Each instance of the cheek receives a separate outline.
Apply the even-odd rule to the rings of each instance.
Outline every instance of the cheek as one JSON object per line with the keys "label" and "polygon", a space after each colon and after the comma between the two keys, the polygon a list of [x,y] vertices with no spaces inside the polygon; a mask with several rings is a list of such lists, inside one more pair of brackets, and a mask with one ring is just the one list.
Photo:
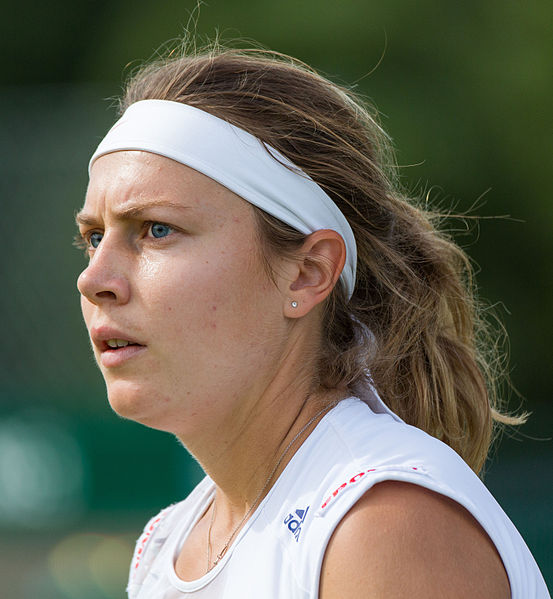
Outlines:
{"label": "cheek", "polygon": [[144,259],[141,264],[139,276],[135,278],[136,283],[135,294],[140,297],[139,303],[148,315],[148,319],[164,337],[169,342],[178,344],[185,341],[189,342],[203,331],[218,328],[217,323],[224,302],[226,285],[225,274],[210,260],[196,260],[190,254],[186,256],[172,256],[162,261]]}
{"label": "cheek", "polygon": [[[158,325],[171,337],[184,335],[189,341],[191,335],[201,335],[203,343],[207,341],[204,333],[209,332],[235,337],[248,332],[249,326],[245,330],[241,329],[258,302],[259,296],[266,298],[272,287],[250,237],[246,234],[226,240],[224,244],[192,243],[176,252],[162,256],[143,256],[139,268],[139,274],[135,280],[139,282],[142,304],[150,309],[154,307],[159,318]],[[219,344],[223,341],[219,336]]]}

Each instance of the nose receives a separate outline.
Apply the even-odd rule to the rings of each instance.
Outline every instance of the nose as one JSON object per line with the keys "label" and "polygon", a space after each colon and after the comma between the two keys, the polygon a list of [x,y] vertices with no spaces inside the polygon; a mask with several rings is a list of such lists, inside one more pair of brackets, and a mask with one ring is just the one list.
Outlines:
{"label": "nose", "polygon": [[95,251],[88,265],[78,278],[77,287],[82,296],[92,303],[98,305],[107,303],[124,304],[130,300],[130,285],[128,277],[124,271],[124,262],[116,249],[108,246],[106,238]]}

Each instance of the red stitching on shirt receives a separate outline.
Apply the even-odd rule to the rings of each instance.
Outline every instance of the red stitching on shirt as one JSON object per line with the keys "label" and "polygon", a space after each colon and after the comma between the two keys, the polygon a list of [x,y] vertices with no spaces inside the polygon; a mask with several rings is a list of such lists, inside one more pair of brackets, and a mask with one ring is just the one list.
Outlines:
{"label": "red stitching on shirt", "polygon": [[[322,504],[320,509],[326,508],[331,501],[345,488],[357,482],[365,475],[376,470],[377,469],[373,468],[362,471],[355,475],[335,489],[332,494],[328,496],[326,500]],[[412,470],[418,470],[418,467],[411,467]]]}
{"label": "red stitching on shirt", "polygon": [[157,526],[157,524],[162,520],[161,516],[154,520],[147,530],[139,540],[139,542],[142,546],[137,549],[136,555],[136,559],[134,569],[137,569],[139,566],[143,551],[147,542],[148,542],[151,537],[152,533]]}

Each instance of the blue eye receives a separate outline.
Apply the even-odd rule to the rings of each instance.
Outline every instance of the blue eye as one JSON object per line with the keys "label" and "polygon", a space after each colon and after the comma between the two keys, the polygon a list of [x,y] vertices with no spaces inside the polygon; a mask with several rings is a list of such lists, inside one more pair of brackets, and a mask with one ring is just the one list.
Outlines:
{"label": "blue eye", "polygon": [[89,239],[89,243],[92,248],[97,248],[99,245],[103,237],[103,233],[98,232],[94,232],[90,235]]}
{"label": "blue eye", "polygon": [[150,228],[152,236],[156,238],[161,238],[166,236],[170,234],[173,230],[170,226],[160,223],[153,223]]}

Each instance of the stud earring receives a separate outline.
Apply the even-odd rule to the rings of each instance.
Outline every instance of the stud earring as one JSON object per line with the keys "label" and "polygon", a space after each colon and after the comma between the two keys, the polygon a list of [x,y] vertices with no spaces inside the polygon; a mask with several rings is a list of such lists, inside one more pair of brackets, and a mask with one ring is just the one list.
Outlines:
{"label": "stud earring", "polygon": [[293,308],[297,308],[298,306],[298,302],[294,300],[294,301],[291,302],[292,309]]}

